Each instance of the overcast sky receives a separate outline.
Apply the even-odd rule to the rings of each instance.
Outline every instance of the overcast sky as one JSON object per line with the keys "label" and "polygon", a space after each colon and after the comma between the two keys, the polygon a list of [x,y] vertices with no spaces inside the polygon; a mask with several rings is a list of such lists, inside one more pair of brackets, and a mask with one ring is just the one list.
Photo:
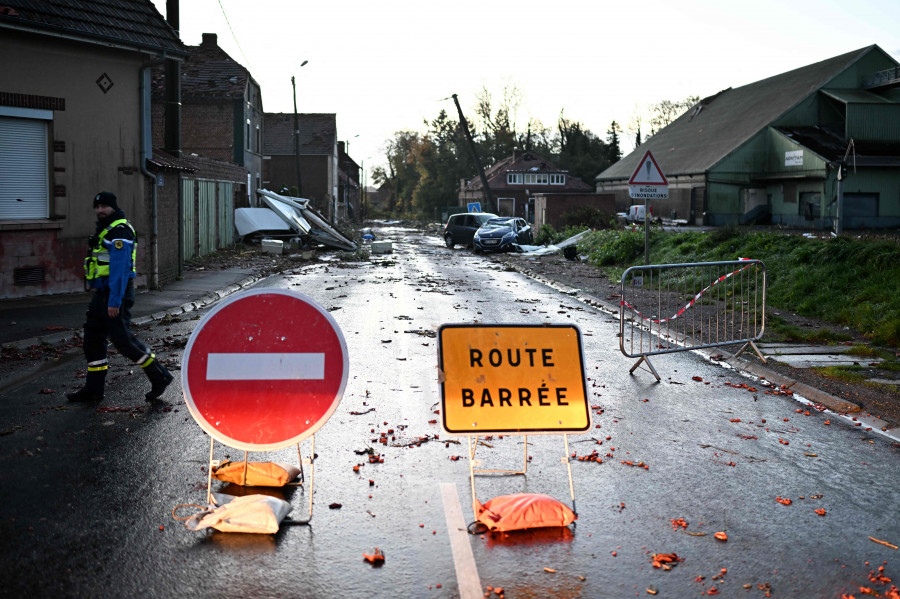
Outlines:
{"label": "overcast sky", "polygon": [[[199,45],[203,32],[217,33],[219,47],[248,69],[261,88],[265,112],[293,112],[291,76],[296,76],[298,111],[337,113],[338,138],[349,142],[349,154],[367,169],[384,162],[383,144],[398,130],[420,130],[443,109],[457,118],[450,94],[457,93],[467,118],[473,118],[477,92],[486,87],[498,101],[505,87],[517,86],[524,95],[517,123],[523,130],[530,116],[553,128],[561,111],[603,138],[613,119],[626,128],[633,114],[660,100],[710,95],[728,87],[736,87],[876,43],[900,61],[900,0],[649,0],[613,3],[607,0],[573,0],[500,2],[495,0],[457,0],[450,2],[411,0],[302,2],[277,0],[181,0],[181,39],[188,45]],[[632,149],[633,141],[626,133],[622,146],[626,153]],[[165,17],[167,0],[152,0]]]}

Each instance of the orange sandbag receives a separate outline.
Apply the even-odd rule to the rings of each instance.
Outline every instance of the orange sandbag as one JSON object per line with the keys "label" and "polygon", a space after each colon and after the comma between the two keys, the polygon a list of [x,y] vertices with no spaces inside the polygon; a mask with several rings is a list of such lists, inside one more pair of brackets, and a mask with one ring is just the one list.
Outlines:
{"label": "orange sandbag", "polygon": [[492,498],[483,505],[476,501],[477,519],[492,531],[507,531],[546,527],[561,527],[569,525],[577,518],[574,512],[566,505],[552,497],[542,494],[517,494]]}
{"label": "orange sandbag", "polygon": [[218,480],[240,485],[253,486],[263,486],[278,487],[283,486],[297,477],[300,471],[297,467],[271,462],[251,462],[247,463],[246,483],[244,483],[244,462],[234,462],[228,461],[213,469],[212,476]]}

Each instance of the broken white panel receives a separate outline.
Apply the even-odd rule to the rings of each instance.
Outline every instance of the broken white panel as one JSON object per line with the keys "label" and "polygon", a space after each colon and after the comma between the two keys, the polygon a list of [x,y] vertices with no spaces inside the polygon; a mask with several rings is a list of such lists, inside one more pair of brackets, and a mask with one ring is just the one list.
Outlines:
{"label": "broken white panel", "polygon": [[238,233],[241,237],[260,231],[273,232],[291,232],[291,227],[284,222],[275,212],[268,208],[237,208],[234,215],[235,219],[235,226]]}
{"label": "broken white panel", "polygon": [[545,246],[530,246],[526,245],[520,246],[524,251],[520,253],[514,253],[510,255],[529,257],[558,254],[563,248],[574,245],[590,231],[586,230],[557,244]]}
{"label": "broken white panel", "polygon": [[286,203],[272,198],[261,192],[265,190],[260,190],[260,196],[265,204],[295,231],[303,235],[307,235],[311,228],[309,223],[303,216],[300,209]]}

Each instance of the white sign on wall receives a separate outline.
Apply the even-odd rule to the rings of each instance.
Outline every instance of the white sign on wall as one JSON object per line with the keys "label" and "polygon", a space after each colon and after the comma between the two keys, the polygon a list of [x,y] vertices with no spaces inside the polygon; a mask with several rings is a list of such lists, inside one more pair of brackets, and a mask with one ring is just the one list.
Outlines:
{"label": "white sign on wall", "polygon": [[803,166],[803,150],[798,150],[796,151],[785,151],[785,166]]}

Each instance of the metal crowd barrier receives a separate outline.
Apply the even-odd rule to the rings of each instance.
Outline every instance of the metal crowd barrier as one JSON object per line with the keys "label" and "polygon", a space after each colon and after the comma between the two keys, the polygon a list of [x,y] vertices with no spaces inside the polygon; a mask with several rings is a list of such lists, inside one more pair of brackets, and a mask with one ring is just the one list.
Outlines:
{"label": "metal crowd barrier", "polygon": [[620,324],[620,350],[628,358],[640,358],[631,369],[631,373],[644,362],[659,382],[660,377],[649,360],[650,356],[740,343],[744,344],[736,355],[740,355],[751,346],[762,361],[766,362],[755,343],[763,336],[765,321],[766,270],[761,260],[742,260],[733,261],[636,266],[625,270],[621,279]]}

